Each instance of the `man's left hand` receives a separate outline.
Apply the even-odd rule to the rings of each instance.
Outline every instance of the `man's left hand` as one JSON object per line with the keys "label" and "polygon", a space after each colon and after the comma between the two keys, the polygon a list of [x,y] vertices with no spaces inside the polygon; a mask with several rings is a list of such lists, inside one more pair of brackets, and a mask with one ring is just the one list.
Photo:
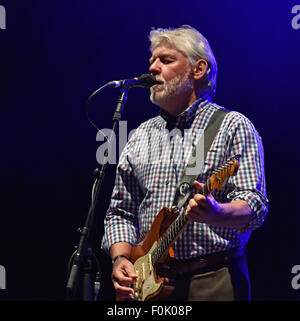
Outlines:
{"label": "man's left hand", "polygon": [[[222,209],[218,202],[214,198],[210,193],[207,197],[201,194],[195,194],[193,198],[190,200],[186,210],[186,214],[189,220],[192,221],[214,225],[218,222],[218,218],[222,215]],[[194,185],[200,192],[204,184],[195,181]]]}

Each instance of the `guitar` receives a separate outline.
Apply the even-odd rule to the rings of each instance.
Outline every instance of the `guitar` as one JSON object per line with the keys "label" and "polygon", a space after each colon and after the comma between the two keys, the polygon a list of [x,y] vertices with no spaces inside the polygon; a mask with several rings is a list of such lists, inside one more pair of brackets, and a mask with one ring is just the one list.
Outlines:
{"label": "guitar", "polygon": [[[162,277],[158,275],[159,267],[168,263],[174,256],[174,252],[172,247],[174,243],[183,231],[189,221],[185,213],[185,209],[179,213],[179,208],[162,208],[153,222],[150,230],[143,241],[134,246],[131,251],[131,255],[130,259],[134,266],[137,275],[137,279],[135,283],[131,285],[135,290],[134,300],[139,301],[161,300],[169,296],[174,289],[175,283],[167,277]],[[223,185],[228,178],[236,174],[239,166],[239,154],[225,162],[222,166],[215,170],[205,184],[202,189],[204,196],[208,196],[214,189],[222,189]]]}

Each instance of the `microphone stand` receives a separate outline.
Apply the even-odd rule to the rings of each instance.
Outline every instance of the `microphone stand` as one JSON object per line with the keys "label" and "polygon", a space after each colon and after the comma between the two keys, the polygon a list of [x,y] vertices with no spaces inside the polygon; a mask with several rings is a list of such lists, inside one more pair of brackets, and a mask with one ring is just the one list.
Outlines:
{"label": "microphone stand", "polygon": [[[91,203],[85,223],[84,227],[77,230],[81,235],[79,243],[70,260],[73,264],[69,272],[67,284],[67,298],[71,299],[75,298],[75,295],[78,288],[79,272],[83,270],[83,286],[82,290],[83,297],[83,301],[88,301],[97,300],[100,288],[100,280],[101,276],[100,265],[96,257],[93,253],[92,249],[89,245],[88,241],[93,222],[96,203],[99,198],[99,195],[103,182],[107,165],[107,161],[109,157],[109,151],[105,150],[105,158],[100,170],[96,168],[93,173],[96,177],[92,191],[92,198]],[[109,147],[111,140],[116,131],[116,127],[120,120],[123,109],[127,99],[127,90],[122,88],[119,96],[115,112],[113,116],[113,126],[108,142]],[[92,281],[92,266],[94,259],[96,262],[97,271],[93,290]]]}

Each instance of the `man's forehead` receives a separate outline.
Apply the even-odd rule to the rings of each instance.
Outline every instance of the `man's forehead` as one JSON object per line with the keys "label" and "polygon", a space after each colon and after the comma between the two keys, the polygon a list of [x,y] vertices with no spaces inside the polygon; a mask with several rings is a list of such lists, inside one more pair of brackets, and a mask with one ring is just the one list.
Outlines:
{"label": "man's forehead", "polygon": [[185,54],[173,45],[166,43],[161,43],[153,49],[152,53],[152,57],[154,57],[162,55],[166,55],[177,54],[181,55],[186,56]]}
{"label": "man's forehead", "polygon": [[178,48],[177,48],[173,45],[167,42],[163,42],[159,44],[153,49],[152,54],[155,52],[162,52],[177,51],[179,52]]}

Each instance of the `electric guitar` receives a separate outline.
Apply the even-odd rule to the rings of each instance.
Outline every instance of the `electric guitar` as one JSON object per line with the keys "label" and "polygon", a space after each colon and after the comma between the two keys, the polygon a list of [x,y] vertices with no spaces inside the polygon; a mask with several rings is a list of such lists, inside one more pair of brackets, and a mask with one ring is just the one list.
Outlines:
{"label": "electric guitar", "polygon": [[[135,301],[161,300],[169,296],[174,289],[175,283],[167,277],[163,277],[159,276],[159,266],[167,264],[170,259],[174,258],[174,252],[172,247],[174,243],[183,231],[189,221],[185,213],[185,209],[179,214],[179,209],[175,208],[162,208],[153,222],[149,231],[144,240],[133,247],[131,251],[131,255],[130,259],[134,266],[137,275],[137,279],[135,283],[131,285],[135,290],[134,299]],[[203,187],[202,191],[204,196],[208,196],[210,192],[216,189],[222,189],[223,185],[228,178],[236,174],[239,166],[239,160],[240,154],[226,161],[221,167],[214,171]],[[117,301],[119,300],[117,295]]]}

